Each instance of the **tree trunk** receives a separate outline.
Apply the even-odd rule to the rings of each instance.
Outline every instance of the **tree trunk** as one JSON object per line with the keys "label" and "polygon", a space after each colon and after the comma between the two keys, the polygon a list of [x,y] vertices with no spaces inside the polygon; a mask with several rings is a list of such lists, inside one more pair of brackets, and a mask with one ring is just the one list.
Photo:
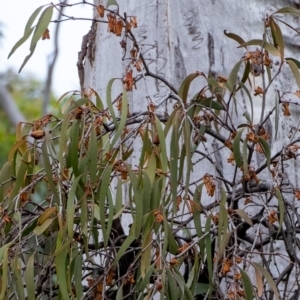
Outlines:
{"label": "tree trunk", "polygon": [[[139,73],[133,68],[133,77],[140,77],[132,91],[128,93],[130,114],[147,111],[150,99],[156,106],[170,93],[176,93],[184,79],[191,73],[198,71],[215,79],[219,76],[228,77],[235,64],[242,59],[247,51],[244,47],[238,48],[239,44],[225,35],[224,31],[237,34],[246,42],[252,39],[263,39],[265,17],[282,7],[291,6],[291,1],[263,1],[259,0],[249,1],[222,1],[218,0],[202,1],[169,1],[165,0],[157,1],[123,1],[119,0],[119,15],[137,16],[137,28],[131,28],[135,41],[124,35],[124,29],[120,38],[108,31],[106,23],[97,23],[96,39],[94,45],[90,44],[90,48],[93,53],[85,63],[85,70],[84,87],[92,88],[98,92],[101,98],[105,102],[108,81],[113,78],[120,78],[114,84],[112,90],[112,99],[116,98],[122,91],[123,87],[122,81],[130,69],[130,52],[134,47],[136,42],[145,62],[148,68]],[[254,96],[254,90],[264,85],[262,76],[252,77],[252,88],[251,92],[254,108],[254,124],[258,123],[266,117],[274,107],[277,91],[296,91],[295,81],[286,63],[280,76],[275,78],[272,88],[268,90],[264,112],[261,116],[261,95]],[[275,114],[265,121],[264,127],[270,135],[268,142],[271,150],[271,156],[275,154],[290,143],[294,126],[298,127],[298,123],[294,124],[292,118],[283,116],[280,111],[278,133],[275,137]],[[219,148],[224,146],[216,139],[209,139],[208,147],[211,151],[214,165],[221,169],[225,178],[233,179],[235,169],[228,164],[227,160],[229,152],[225,155],[220,155]],[[295,42],[296,33],[288,27],[280,25],[285,41],[285,57],[297,57],[298,48]],[[247,122],[242,113],[246,111],[250,114],[250,103],[245,93],[237,100],[237,114],[233,109],[232,116],[234,125]],[[296,160],[288,163],[288,171],[284,174],[285,180],[295,186],[299,185],[299,164]],[[205,173],[216,174],[216,169],[212,170],[212,165],[204,162],[199,169],[193,170],[192,180],[201,178]],[[193,97],[198,90],[207,84],[204,77],[200,77],[192,83],[189,98]],[[263,154],[255,153],[250,164],[257,169],[264,163],[265,158]],[[271,76],[275,75],[281,62],[280,57],[274,56]],[[259,178],[266,180],[268,186],[272,187],[274,181],[268,172],[264,172]],[[298,17],[290,17],[286,18],[278,17],[297,28]],[[169,103],[160,107],[160,113],[167,116],[171,111]],[[202,197],[201,201],[206,205],[212,202],[209,197]],[[299,116],[299,112],[291,108],[292,115],[294,119]],[[261,50],[258,46],[251,46],[248,51]],[[274,250],[279,252],[281,243],[277,243]],[[95,0],[94,5],[100,5],[99,1]],[[285,263],[280,262],[282,268],[286,267]],[[117,6],[109,6],[113,10]]]}

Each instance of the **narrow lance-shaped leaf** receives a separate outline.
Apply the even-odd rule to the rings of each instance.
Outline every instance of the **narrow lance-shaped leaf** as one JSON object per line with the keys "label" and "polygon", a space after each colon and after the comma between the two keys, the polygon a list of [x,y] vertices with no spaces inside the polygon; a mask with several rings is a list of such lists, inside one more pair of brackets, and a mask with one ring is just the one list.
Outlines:
{"label": "narrow lance-shaped leaf", "polygon": [[263,149],[264,152],[266,157],[267,163],[268,168],[270,169],[271,152],[270,149],[269,145],[262,137],[258,137],[259,141],[260,144]]}
{"label": "narrow lance-shaped leaf", "polygon": [[282,8],[273,13],[274,14],[290,14],[296,16],[300,16],[300,10],[292,7],[285,7],[283,8]]}
{"label": "narrow lance-shaped leaf", "polygon": [[28,299],[30,299],[34,300],[35,298],[35,291],[34,274],[34,259],[35,253],[33,253],[30,257],[27,263],[25,272],[24,276],[26,285]]}
{"label": "narrow lance-shaped leaf", "polygon": [[124,88],[122,96],[122,102],[121,117],[120,121],[116,128],[116,132],[112,140],[110,145],[110,149],[112,149],[112,148],[117,141],[121,135],[125,126],[127,120],[128,110],[128,106],[127,93]]}
{"label": "narrow lance-shaped leaf", "polygon": [[275,56],[279,56],[280,57],[281,55],[278,49],[277,49],[272,45],[269,43],[259,39],[254,39],[245,43],[238,47],[238,48],[248,46],[263,46],[263,48],[273,55]]}
{"label": "narrow lance-shaped leaf", "polygon": [[[70,300],[69,293],[67,286],[67,275],[66,268],[67,250],[61,243],[62,238],[62,234],[63,233],[59,232],[59,236],[57,242],[57,246],[56,250],[57,252],[55,261],[55,265],[57,274],[57,280],[59,285],[59,289],[61,293],[64,300]],[[57,251],[59,250],[61,250],[61,251]]]}
{"label": "narrow lance-shaped leaf", "polygon": [[30,28],[25,32],[23,37],[17,41],[17,42],[13,47],[10,52],[8,56],[8,60],[12,54],[29,38],[32,33],[34,29],[34,27],[33,27],[31,28]]}
{"label": "narrow lance-shaped leaf", "polygon": [[269,18],[270,22],[270,26],[273,38],[275,45],[276,48],[279,49],[280,53],[281,60],[283,61],[284,57],[284,42],[282,33],[280,28],[273,19],[274,18]]}
{"label": "narrow lance-shaped leaf", "polygon": [[252,264],[267,280],[272,290],[273,290],[275,299],[280,300],[280,296],[276,285],[272,277],[269,273],[262,265],[258,263],[252,262]]}
{"label": "narrow lance-shaped leaf", "polygon": [[110,177],[111,175],[113,166],[109,165],[106,170],[102,177],[102,179],[100,189],[97,194],[98,194],[100,214],[100,218],[102,230],[104,241],[105,246],[107,245],[109,236],[108,235],[106,228],[105,215],[105,209],[107,192],[109,188]]}
{"label": "narrow lance-shaped leaf", "polygon": [[182,99],[183,103],[186,103],[189,89],[191,83],[194,79],[200,75],[198,72],[197,72],[189,75],[185,78],[180,87],[178,92],[178,96]]}
{"label": "narrow lance-shaped leaf", "polygon": [[230,73],[230,74],[228,78],[226,87],[227,85],[229,86],[229,90],[232,92],[234,90],[234,86],[235,86],[237,80],[238,72],[243,61],[242,60],[240,61],[235,65]]}
{"label": "narrow lance-shaped leaf", "polygon": [[55,8],[51,5],[44,10],[41,15],[36,26],[35,31],[32,38],[30,46],[30,51],[33,51],[38,41],[43,35],[45,31],[48,27],[52,17],[53,13],[53,8]]}
{"label": "narrow lance-shaped leaf", "polygon": [[240,148],[241,136],[245,128],[242,128],[238,130],[233,143],[233,149],[234,157],[237,167],[239,168],[243,166],[243,164],[241,156]]}
{"label": "narrow lance-shaped leaf", "polygon": [[[2,265],[2,272],[0,280],[1,280],[1,288],[0,299],[8,299],[6,298],[5,297],[7,289],[8,277],[8,253],[9,249],[8,247],[4,249],[3,256],[3,261],[1,257]],[[0,250],[4,247],[6,246],[3,246]]]}
{"label": "narrow lance-shaped leaf", "polygon": [[288,64],[293,74],[297,84],[300,89],[300,76],[299,72],[298,67],[296,64],[293,60],[286,59],[286,61]]}
{"label": "narrow lance-shaped leaf", "polygon": [[35,49],[35,47],[33,47],[33,50],[31,50],[30,54],[27,55],[24,60],[19,70],[18,71],[19,74],[21,72],[23,68],[26,64],[30,58],[33,54]]}
{"label": "narrow lance-shaped leaf", "polygon": [[117,126],[117,121],[114,110],[112,102],[112,96],[111,94],[112,90],[112,86],[114,82],[117,78],[113,78],[111,79],[110,79],[107,85],[106,92],[106,96],[107,104],[111,117],[112,115],[113,122],[115,126],[116,128]]}
{"label": "narrow lance-shaped leaf", "polygon": [[13,276],[12,276],[16,289],[16,295],[18,300],[25,300],[24,292],[24,288],[22,279],[21,274],[21,267],[19,264],[18,260],[18,256],[16,256],[10,261],[10,265],[13,271]]}
{"label": "narrow lance-shaped leaf", "polygon": [[249,277],[245,271],[240,268],[239,268],[241,273],[243,282],[244,288],[246,299],[247,300],[253,300],[253,286],[251,281]]}
{"label": "narrow lance-shaped leaf", "polygon": [[278,129],[279,121],[279,99],[278,90],[276,91],[275,104],[275,140],[277,140]]}
{"label": "narrow lance-shaped leaf", "polygon": [[76,192],[79,181],[81,177],[82,176],[79,176],[73,181],[72,186],[69,193],[67,203],[67,221],[68,235],[71,240],[73,239],[74,223],[75,212],[75,208]]}
{"label": "narrow lance-shaped leaf", "polygon": [[234,40],[240,44],[241,45],[245,43],[245,41],[239,36],[233,33],[228,33],[226,32],[228,31],[224,30],[224,34],[228,37]]}
{"label": "narrow lance-shaped leaf", "polygon": [[279,225],[278,234],[281,230],[281,228],[284,220],[285,208],[284,202],[280,191],[276,186],[275,190],[275,194],[277,199],[278,199],[279,212],[280,217],[279,220]]}

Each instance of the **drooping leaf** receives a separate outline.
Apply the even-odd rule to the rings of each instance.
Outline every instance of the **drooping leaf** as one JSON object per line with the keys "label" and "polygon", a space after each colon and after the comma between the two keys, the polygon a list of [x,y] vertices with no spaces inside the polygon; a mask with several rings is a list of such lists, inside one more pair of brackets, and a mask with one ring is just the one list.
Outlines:
{"label": "drooping leaf", "polygon": [[259,136],[259,138],[258,136],[259,142],[264,152],[266,157],[267,163],[268,168],[270,169],[271,155],[271,153],[269,145],[266,141],[266,140]]}
{"label": "drooping leaf", "polygon": [[288,57],[284,58],[287,60],[293,61],[296,65],[298,68],[299,70],[300,68],[300,61],[299,61],[294,58]]}
{"label": "drooping leaf", "polygon": [[185,78],[180,87],[178,92],[178,96],[182,99],[183,103],[185,103],[187,102],[187,98],[190,85],[193,80],[200,75],[198,72],[197,72],[189,75]]}
{"label": "drooping leaf", "polygon": [[278,49],[277,49],[272,45],[269,43],[259,39],[253,39],[239,46],[238,48],[248,46],[263,46],[263,48],[273,55],[275,56],[279,56],[280,57],[281,55]]}
{"label": "drooping leaf", "polygon": [[59,289],[61,294],[62,294],[64,300],[70,300],[67,282],[66,262],[67,258],[67,249],[63,248],[64,249],[59,249],[63,246],[58,244],[57,246],[57,250],[61,250],[56,254],[55,264],[57,275],[57,281],[59,285]]}
{"label": "drooping leaf", "polygon": [[300,16],[300,10],[292,7],[285,7],[283,8],[282,8],[273,13],[274,14],[290,14],[296,16]]}
{"label": "drooping leaf", "polygon": [[214,98],[203,98],[205,99],[196,100],[195,102],[203,106],[218,110],[225,110],[223,105],[219,102],[211,100]]}
{"label": "drooping leaf", "polygon": [[273,19],[274,18],[269,18],[269,21],[272,34],[274,43],[276,48],[280,51],[280,55],[282,62],[284,58],[284,42],[282,33],[280,28]]}
{"label": "drooping leaf", "polygon": [[117,141],[121,135],[125,126],[127,120],[128,110],[128,106],[127,93],[124,88],[122,96],[122,101],[121,118],[119,124],[117,125],[116,132],[112,140],[110,145],[110,149],[112,149],[112,148]]}
{"label": "drooping leaf", "polygon": [[241,59],[233,68],[229,75],[227,82],[227,84],[229,87],[230,92],[232,92],[233,91],[237,80],[238,74],[238,72],[243,61]]}
{"label": "drooping leaf", "polygon": [[269,273],[262,265],[258,263],[252,262],[252,264],[267,280],[270,286],[273,291],[275,299],[280,300],[280,296],[276,285],[272,277]]}
{"label": "drooping leaf", "polygon": [[286,61],[288,64],[293,74],[297,84],[300,89],[300,76],[299,72],[298,67],[294,61],[289,59],[286,59]]}
{"label": "drooping leaf", "polygon": [[24,276],[26,287],[28,299],[35,299],[35,291],[36,289],[34,281],[34,261],[35,253],[33,253],[28,260]]}
{"label": "drooping leaf", "polygon": [[248,275],[243,269],[239,268],[240,272],[241,272],[244,288],[246,299],[247,300],[253,300],[253,286],[251,281]]}
{"label": "drooping leaf", "polygon": [[241,138],[243,131],[246,128],[242,128],[237,130],[237,133],[234,139],[233,144],[233,149],[234,157],[237,167],[239,168],[243,166],[243,163],[241,155],[240,146]]}
{"label": "drooping leaf", "polygon": [[35,47],[32,48],[34,49],[30,51],[30,52],[25,58],[21,66],[18,71],[19,74],[21,72],[23,68],[26,64],[33,54],[35,49]]}
{"label": "drooping leaf", "polygon": [[277,186],[275,189],[275,193],[277,200],[278,198],[279,215],[280,215],[279,219],[279,223],[278,234],[281,230],[284,219],[285,209],[285,207],[281,192],[280,191]]}
{"label": "drooping leaf", "polygon": [[8,56],[8,60],[12,54],[29,38],[34,29],[34,27],[33,27],[31,28],[30,28],[26,31],[25,32],[23,37],[19,40],[17,42],[13,47],[10,52]]}
{"label": "drooping leaf", "polygon": [[30,51],[33,51],[37,44],[38,40],[40,40],[43,35],[45,31],[48,27],[51,20],[53,14],[53,10],[54,6],[50,5],[52,6],[47,7],[42,13],[37,23],[34,34],[33,35],[30,46]]}
{"label": "drooping leaf", "polygon": [[226,32],[228,31],[224,30],[224,34],[228,37],[234,40],[240,44],[241,45],[245,43],[245,41],[239,36],[233,33],[228,33]]}
{"label": "drooping leaf", "polygon": [[256,283],[257,287],[257,293],[259,297],[261,297],[263,293],[264,287],[264,286],[261,274],[258,270],[259,269],[254,268],[255,270]]}
{"label": "drooping leaf", "polygon": [[236,209],[234,210],[236,214],[237,214],[251,226],[253,226],[253,223],[251,219],[245,211],[241,209]]}

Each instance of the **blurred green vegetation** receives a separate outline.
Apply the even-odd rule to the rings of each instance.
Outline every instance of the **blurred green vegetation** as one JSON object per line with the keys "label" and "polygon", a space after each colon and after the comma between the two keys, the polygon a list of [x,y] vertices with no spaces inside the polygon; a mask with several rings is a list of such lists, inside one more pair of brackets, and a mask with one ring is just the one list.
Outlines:
{"label": "blurred green vegetation", "polygon": [[[17,74],[14,70],[10,69],[0,74],[0,81],[4,84],[14,100],[22,114],[23,114],[28,122],[38,119],[42,117],[42,95],[44,86],[43,82],[35,77],[31,74]],[[4,111],[0,108],[0,169],[7,160],[7,157],[10,149],[15,142],[15,127],[11,124]],[[55,101],[54,96],[52,94],[51,101],[52,105]]]}

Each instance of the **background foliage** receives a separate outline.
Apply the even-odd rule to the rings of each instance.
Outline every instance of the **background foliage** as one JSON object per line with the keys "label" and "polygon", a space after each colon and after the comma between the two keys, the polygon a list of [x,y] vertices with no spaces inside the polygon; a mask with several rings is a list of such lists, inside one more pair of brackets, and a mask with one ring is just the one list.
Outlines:
{"label": "background foliage", "polygon": [[[134,16],[123,18],[121,13],[107,9],[115,2],[110,1],[107,8],[96,6],[99,22],[106,15],[109,34],[125,35],[133,41],[124,78],[109,80],[105,101],[93,90],[84,90],[80,100],[74,92],[61,104],[63,117],[48,115],[29,124],[20,124],[17,128],[16,142],[9,152],[8,160],[0,173],[1,225],[1,299],[152,299],[156,295],[162,299],[254,299],[297,299],[300,293],[298,276],[299,272],[298,244],[299,216],[295,203],[300,199],[299,182],[293,183],[286,179],[286,172],[298,157],[299,143],[298,125],[292,133],[285,132],[290,141],[275,154],[270,148],[270,137],[276,140],[280,118],[291,118],[298,107],[299,90],[277,90],[274,97],[273,81],[285,72],[291,72],[300,89],[299,61],[285,56],[284,40],[279,26],[287,25],[276,17],[281,14],[300,15],[300,10],[284,8],[265,18],[263,39],[245,41],[238,35],[225,32],[226,36],[245,49],[245,55],[239,59],[227,76],[220,75],[214,78],[200,72],[191,73],[177,90],[166,80],[151,72],[135,39],[134,28],[139,24]],[[164,82],[171,92],[156,105],[148,98],[147,109],[139,114],[128,110],[128,95],[138,83],[140,73]],[[36,26],[32,27],[32,18],[23,38],[33,33],[30,56],[49,23],[54,6],[45,7]],[[113,82],[122,80],[124,88],[116,99],[112,99]],[[211,166],[211,171],[200,178],[195,176],[195,169],[200,169],[205,164]],[[190,96],[190,86],[197,82],[197,93]],[[253,105],[262,107],[260,116],[254,115]],[[273,101],[271,110],[266,112],[266,101]],[[163,114],[159,107],[166,104],[167,109]],[[226,157],[226,168],[221,168],[221,162]],[[121,219],[131,220],[128,228]],[[273,65],[274,58],[279,58],[279,64]],[[247,105],[241,105],[243,99],[247,100]],[[41,197],[34,197],[39,189]]]}

